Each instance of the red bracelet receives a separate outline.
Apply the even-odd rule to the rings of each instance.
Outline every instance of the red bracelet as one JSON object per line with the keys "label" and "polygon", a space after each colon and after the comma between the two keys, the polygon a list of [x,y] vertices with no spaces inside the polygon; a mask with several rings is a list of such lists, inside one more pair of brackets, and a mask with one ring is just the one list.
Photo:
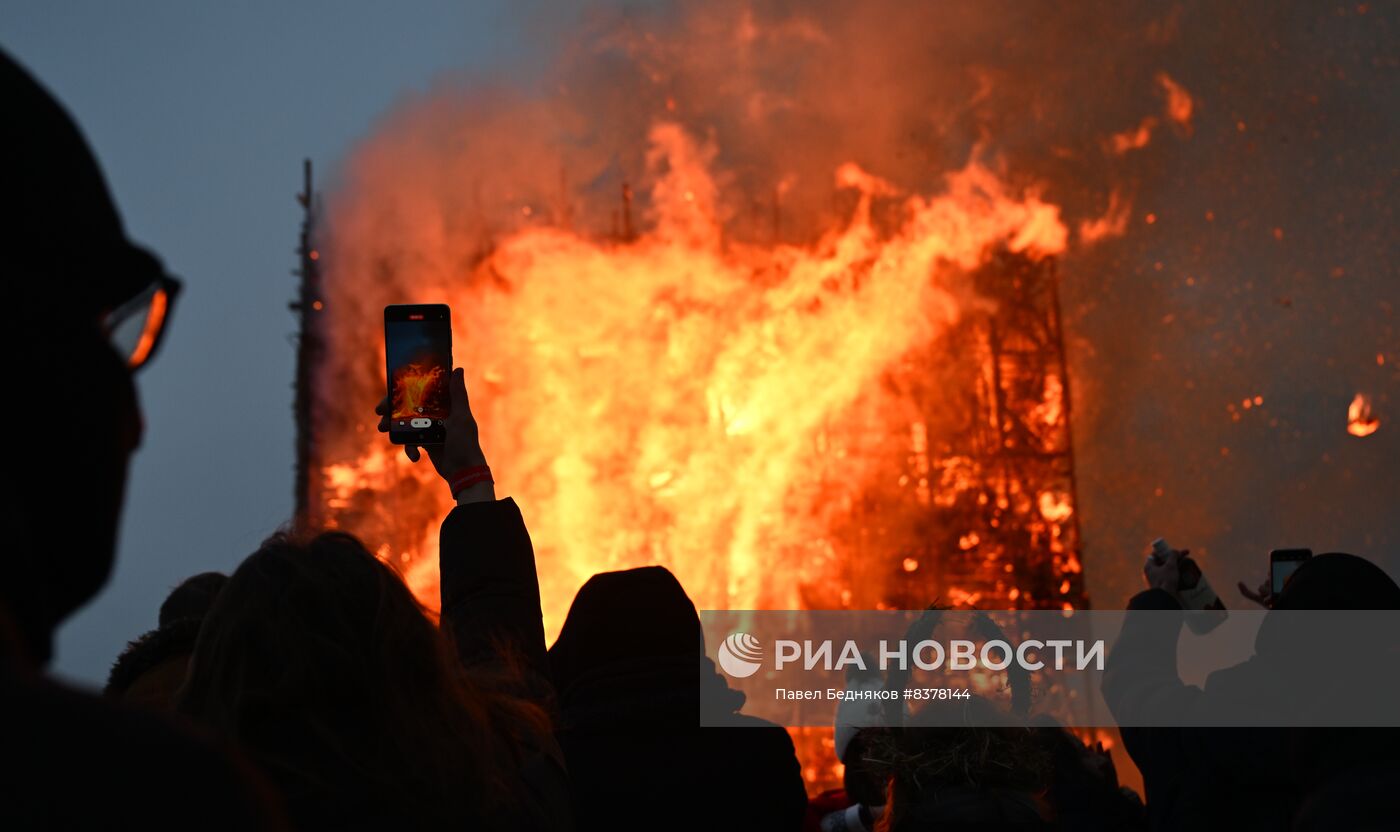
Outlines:
{"label": "red bracelet", "polygon": [[462,469],[448,476],[447,479],[451,493],[455,498],[462,490],[482,482],[494,482],[488,465],[477,465]]}

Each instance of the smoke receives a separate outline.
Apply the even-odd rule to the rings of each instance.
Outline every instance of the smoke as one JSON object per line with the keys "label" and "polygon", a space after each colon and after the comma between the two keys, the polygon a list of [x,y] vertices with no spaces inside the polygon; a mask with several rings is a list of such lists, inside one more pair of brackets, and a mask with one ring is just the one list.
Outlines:
{"label": "smoke", "polygon": [[[655,228],[678,215],[655,202],[672,166],[708,170],[697,197],[725,245],[816,245],[830,229],[846,227],[864,192],[876,228],[899,229],[911,195],[939,194],[970,161],[994,174],[1009,192],[1056,206],[1073,234],[1062,267],[1075,397],[1081,516],[1091,597],[1097,606],[1114,607],[1136,586],[1141,544],[1159,534],[1198,553],[1220,586],[1262,573],[1270,546],[1347,547],[1383,562],[1400,529],[1386,509],[1396,494],[1400,439],[1390,418],[1400,363],[1395,327],[1393,124],[1384,97],[1397,72],[1384,50],[1397,22],[1395,10],[1281,8],[1270,2],[1148,4],[965,2],[719,2],[639,8],[600,7],[541,38],[550,48],[492,84],[450,79],[391,111],[346,161],[329,205],[327,317],[332,335],[322,405],[328,436],[373,443],[357,425],[380,392],[338,380],[381,375],[374,328],[384,303],[431,299],[468,279],[519,291],[478,260],[513,235],[552,227],[596,238]],[[1370,394],[1382,427],[1364,440],[1346,434],[1346,406],[1358,391]],[[691,158],[656,154],[656,126],[673,124]],[[850,163],[881,184],[879,191],[843,188],[834,174]],[[482,310],[457,309],[458,325],[491,330]],[[547,4],[530,10],[537,24],[554,14]],[[360,451],[332,446],[331,460]]]}
{"label": "smoke", "polygon": [[622,182],[637,183],[646,173],[646,134],[659,118],[682,124],[714,146],[731,233],[742,237],[772,235],[774,213],[783,239],[809,240],[848,213],[849,205],[833,204],[832,172],[848,161],[911,192],[927,192],[975,155],[1005,163],[1014,180],[1053,182],[1055,201],[1086,217],[1107,209],[1111,184],[1130,191],[1137,184],[1112,149],[1112,135],[1147,119],[1163,124],[1158,133],[1184,133],[1190,124],[1172,95],[1186,94],[1163,72],[1172,20],[1156,21],[1139,10],[1071,8],[981,3],[784,3],[712,2],[627,10],[597,9],[558,40],[560,44],[528,87],[448,83],[394,111],[347,165],[347,191],[380,193],[393,214],[396,196],[435,193],[452,223],[497,234],[531,222],[576,222],[585,230],[609,233]]}

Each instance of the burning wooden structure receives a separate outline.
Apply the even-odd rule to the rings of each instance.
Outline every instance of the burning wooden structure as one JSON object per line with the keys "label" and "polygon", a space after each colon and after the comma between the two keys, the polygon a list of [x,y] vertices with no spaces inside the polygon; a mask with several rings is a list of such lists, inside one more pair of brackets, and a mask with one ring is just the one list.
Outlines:
{"label": "burning wooden structure", "polygon": [[[902,420],[892,429],[887,407],[873,419],[857,417],[820,429],[813,453],[830,461],[805,468],[793,490],[822,492],[857,468],[863,481],[830,525],[820,546],[840,563],[826,574],[838,580],[803,582],[799,604],[809,608],[921,608],[932,601],[990,609],[1087,607],[1080,552],[1069,384],[1054,257],[1036,258],[1002,248],[963,278],[963,290],[976,297],[952,327],[890,367],[882,384],[898,403]],[[317,412],[317,373],[326,358],[320,254],[314,241],[316,214],[308,161],[304,185],[298,299],[290,305],[299,318],[295,412],[297,429],[296,522],[301,527],[340,526],[357,530],[400,568],[425,567],[423,556],[408,550],[404,540],[423,539],[425,530],[414,526],[436,515],[410,510],[417,493],[383,493],[372,477],[359,479],[346,489],[344,467],[322,455],[317,428],[345,430],[346,413]],[[624,187],[620,215],[626,218],[626,232],[615,232],[609,245],[631,245],[631,189]],[[419,579],[415,587],[430,605],[436,581]],[[361,426],[354,429],[369,443],[384,443]],[[568,603],[562,597],[549,613],[561,613]],[[600,561],[598,570],[624,565]]]}

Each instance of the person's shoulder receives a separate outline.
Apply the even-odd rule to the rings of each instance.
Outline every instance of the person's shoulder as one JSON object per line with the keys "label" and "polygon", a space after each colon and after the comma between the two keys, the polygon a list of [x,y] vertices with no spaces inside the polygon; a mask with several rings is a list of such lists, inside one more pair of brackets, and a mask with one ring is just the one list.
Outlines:
{"label": "person's shoulder", "polygon": [[781,726],[768,720],[736,712],[724,721],[724,735],[730,744],[738,743],[744,746],[751,752],[757,754],[775,755],[783,757],[795,756],[795,747],[790,733]]}
{"label": "person's shoulder", "polygon": [[0,730],[9,759],[25,761],[12,768],[0,787],[0,815],[9,821],[71,826],[124,826],[126,820],[143,825],[167,823],[221,829],[279,827],[273,794],[249,765],[195,731],[157,713],[134,710],[45,680],[9,678],[0,682]]}
{"label": "person's shoulder", "polygon": [[743,728],[753,732],[757,735],[775,739],[780,736],[790,745],[792,744],[791,737],[787,730],[775,723],[762,718],[741,713],[733,713],[725,723],[725,727]]}
{"label": "person's shoulder", "polygon": [[1159,588],[1150,588],[1139,592],[1130,599],[1127,605],[1127,609],[1132,611],[1141,610],[1156,610],[1169,611],[1182,609],[1180,602],[1169,593]]}

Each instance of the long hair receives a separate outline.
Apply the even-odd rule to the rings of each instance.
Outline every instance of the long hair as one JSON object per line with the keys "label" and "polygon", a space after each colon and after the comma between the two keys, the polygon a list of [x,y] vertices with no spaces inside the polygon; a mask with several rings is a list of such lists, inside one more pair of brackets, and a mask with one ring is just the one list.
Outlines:
{"label": "long hair", "polygon": [[540,748],[549,726],[541,710],[498,693],[484,679],[468,677],[445,639],[396,572],[374,557],[357,539],[345,533],[325,533],[304,542],[286,535],[273,536],[235,571],[203,623],[179,709],[239,742],[282,789],[292,820],[321,824],[339,819],[358,824],[381,820],[416,826],[467,821],[483,823],[511,814],[522,801],[518,773],[523,752]]}

